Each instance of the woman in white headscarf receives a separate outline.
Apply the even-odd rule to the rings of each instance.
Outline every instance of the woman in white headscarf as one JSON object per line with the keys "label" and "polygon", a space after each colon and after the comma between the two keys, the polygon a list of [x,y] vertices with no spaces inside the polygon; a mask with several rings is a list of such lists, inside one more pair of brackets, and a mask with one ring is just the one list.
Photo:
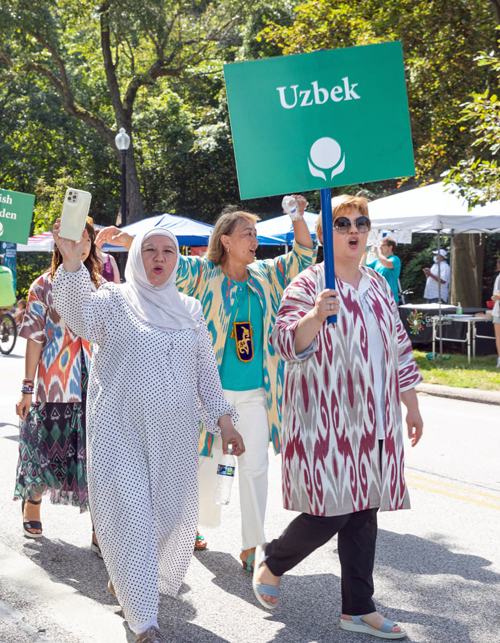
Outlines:
{"label": "woman in white headscarf", "polygon": [[126,271],[126,285],[110,283],[93,293],[88,273],[81,266],[81,244],[58,237],[59,223],[55,223],[54,238],[63,256],[63,263],[53,279],[54,306],[73,331],[94,344],[87,405],[88,463],[89,498],[96,531],[110,578],[110,589],[119,601],[129,625],[142,643],[161,643],[164,639],[159,631],[157,622],[159,590],[174,596],[180,587],[192,554],[198,515],[197,481],[199,420],[215,434],[221,433],[225,453],[230,442],[236,456],[244,452],[243,440],[233,425],[237,420],[237,413],[224,399],[211,342],[199,301],[178,293],[174,282],[180,255],[177,240],[170,232],[156,228],[135,238],[130,251]]}

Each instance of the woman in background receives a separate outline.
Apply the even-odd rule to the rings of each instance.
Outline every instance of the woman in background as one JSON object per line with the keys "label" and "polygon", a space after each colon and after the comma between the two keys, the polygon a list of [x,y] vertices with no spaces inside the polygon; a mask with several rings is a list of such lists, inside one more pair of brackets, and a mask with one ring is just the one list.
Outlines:
{"label": "woman in background", "polygon": [[121,284],[120,273],[116,261],[112,256],[111,253],[104,253],[101,246],[97,246],[97,254],[99,259],[100,265],[100,273],[103,278],[108,282],[112,282],[117,284]]}

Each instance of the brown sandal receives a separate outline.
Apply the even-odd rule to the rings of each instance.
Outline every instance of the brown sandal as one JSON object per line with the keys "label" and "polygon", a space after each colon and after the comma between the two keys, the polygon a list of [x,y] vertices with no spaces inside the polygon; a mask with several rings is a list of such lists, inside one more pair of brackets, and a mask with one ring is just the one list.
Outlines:
{"label": "brown sandal", "polygon": [[207,549],[208,545],[203,536],[198,532],[197,532],[194,549],[196,551],[204,551]]}

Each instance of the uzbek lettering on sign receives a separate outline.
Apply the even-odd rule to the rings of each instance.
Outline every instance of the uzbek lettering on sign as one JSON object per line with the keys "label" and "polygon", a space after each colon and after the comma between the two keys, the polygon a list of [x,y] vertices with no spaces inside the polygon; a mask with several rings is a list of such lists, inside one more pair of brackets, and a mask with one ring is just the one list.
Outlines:
{"label": "uzbek lettering on sign", "polygon": [[414,175],[413,153],[401,42],[385,43],[227,64],[224,69],[232,133],[241,198],[246,199],[376,181]]}
{"label": "uzbek lettering on sign", "polygon": [[[300,85],[293,85],[289,87],[277,87],[281,106],[286,109],[293,109],[297,104],[300,97],[300,107],[308,107],[314,104],[321,105],[325,103],[330,99],[334,102],[338,102],[352,100],[358,100],[362,97],[353,89],[359,85],[356,83],[350,84],[348,77],[342,78],[343,83],[343,87],[340,85],[336,85],[330,90],[320,87],[316,80],[311,83],[313,89],[306,89],[298,91]],[[288,97],[293,91],[293,104],[287,102],[285,93],[289,88]]]}

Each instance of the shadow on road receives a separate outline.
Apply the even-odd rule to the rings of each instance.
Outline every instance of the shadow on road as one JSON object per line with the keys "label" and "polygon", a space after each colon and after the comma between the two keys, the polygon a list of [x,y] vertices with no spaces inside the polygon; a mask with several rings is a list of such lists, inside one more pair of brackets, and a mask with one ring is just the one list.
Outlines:
{"label": "shadow on road", "polygon": [[[489,561],[481,557],[453,552],[441,534],[434,534],[427,539],[380,530],[375,571],[377,609],[395,621],[403,623],[409,631],[408,641],[433,640],[441,642],[477,643],[477,632],[498,608],[498,591],[500,575],[488,569]],[[366,643],[366,636],[339,631],[338,625],[341,609],[341,590],[339,577],[325,569],[323,574],[297,576],[291,572],[283,577],[278,609],[274,612],[263,611],[262,617],[284,625],[273,639],[273,643],[332,643],[332,639],[339,642]],[[49,573],[54,581],[67,584],[93,600],[108,606],[119,608],[107,589],[108,576],[103,562],[89,551],[63,541],[43,539],[27,542],[24,549],[29,558]],[[172,641],[215,643],[228,643],[225,639],[191,622],[196,616],[196,608],[186,601],[161,595],[160,600],[160,625]],[[244,571],[231,554],[207,550],[196,557],[214,577],[212,582],[223,591],[233,595],[252,605],[257,605],[251,586],[251,574]],[[404,597],[404,603],[414,605],[413,611],[397,609],[398,596]],[[189,587],[183,583],[179,596],[189,591]],[[334,553],[332,542],[326,546]]]}
{"label": "shadow on road", "polygon": [[[374,584],[382,589],[375,596],[378,611],[396,622],[403,623],[409,632],[408,641],[432,640],[441,643],[478,643],[474,631],[476,626],[479,630],[498,609],[500,575],[488,569],[491,562],[481,557],[452,552],[441,534],[433,534],[427,539],[379,530]],[[306,643],[311,640],[320,643],[331,643],[332,639],[339,642],[366,643],[367,636],[340,631],[339,626],[341,607],[341,587],[339,578],[326,570],[325,574],[296,576],[291,572],[283,577],[278,609],[274,612],[264,612],[268,619],[282,623],[285,627],[272,639],[273,643]],[[230,554],[208,551],[196,557],[215,577],[212,582],[223,590],[244,600],[256,604],[251,585],[251,575],[240,567]],[[415,607],[413,611],[399,610],[393,601],[401,594]]]}

